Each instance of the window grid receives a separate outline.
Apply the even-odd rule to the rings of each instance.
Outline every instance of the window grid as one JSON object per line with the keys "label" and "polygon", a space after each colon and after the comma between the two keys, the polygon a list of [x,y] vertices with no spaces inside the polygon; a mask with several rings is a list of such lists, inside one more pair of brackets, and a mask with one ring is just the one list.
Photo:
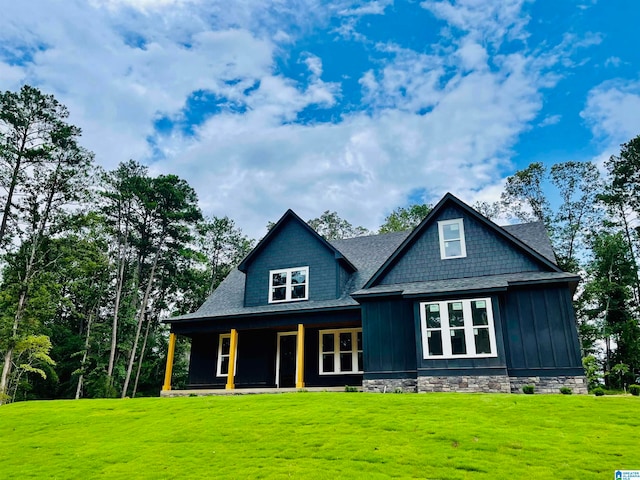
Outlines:
{"label": "window grid", "polygon": [[423,351],[424,359],[453,358],[477,358],[497,356],[491,299],[487,298],[474,299],[433,302],[424,302],[420,304]]}
{"label": "window grid", "polygon": [[363,352],[362,343],[362,329],[337,329],[335,330],[321,330],[319,333],[319,372],[321,375],[332,374],[345,374],[362,373]]}
{"label": "window grid", "polygon": [[308,300],[309,267],[296,267],[287,269],[271,270],[269,273],[269,303],[275,303]]}

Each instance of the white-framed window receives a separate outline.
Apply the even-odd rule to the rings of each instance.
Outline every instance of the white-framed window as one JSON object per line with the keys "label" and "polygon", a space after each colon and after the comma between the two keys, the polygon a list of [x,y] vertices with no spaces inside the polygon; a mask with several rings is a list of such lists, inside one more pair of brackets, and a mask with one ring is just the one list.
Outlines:
{"label": "white-framed window", "polygon": [[466,245],[465,240],[463,218],[458,219],[448,220],[438,222],[439,239],[440,247],[441,259],[450,259],[466,257]]}
{"label": "white-framed window", "polygon": [[[227,377],[229,369],[230,350],[231,342],[231,334],[221,334],[219,337],[218,355],[217,362],[217,377]],[[237,364],[237,350],[234,365],[234,371]]]}
{"label": "white-framed window", "polygon": [[309,274],[309,266],[284,269],[269,271],[269,303],[273,303],[304,300],[308,300]]}
{"label": "white-framed window", "polygon": [[471,299],[420,303],[423,355],[425,359],[444,358],[477,357],[476,358],[497,356],[492,306],[490,297]]}
{"label": "white-framed window", "polygon": [[341,374],[362,373],[363,364],[362,333],[361,327],[354,329],[319,330],[319,374]]}

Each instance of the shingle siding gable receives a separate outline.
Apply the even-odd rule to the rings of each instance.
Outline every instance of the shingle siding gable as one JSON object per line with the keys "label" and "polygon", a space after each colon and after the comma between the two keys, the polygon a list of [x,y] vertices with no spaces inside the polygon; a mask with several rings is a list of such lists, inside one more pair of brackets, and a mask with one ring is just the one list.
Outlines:
{"label": "shingle siding gable", "polygon": [[337,298],[341,290],[340,282],[344,282],[347,276],[331,251],[295,220],[291,220],[281,226],[279,231],[250,263],[246,272],[245,289],[245,306],[255,306],[268,304],[269,284],[269,270],[309,266],[309,301],[318,300],[327,300]]}
{"label": "shingle siding gable", "polygon": [[[546,271],[547,268],[465,212],[453,205],[444,207],[440,214],[432,221],[404,254],[377,283],[381,285],[436,280],[440,280],[532,271]],[[467,256],[463,258],[442,260],[440,254],[438,221],[463,218]]]}

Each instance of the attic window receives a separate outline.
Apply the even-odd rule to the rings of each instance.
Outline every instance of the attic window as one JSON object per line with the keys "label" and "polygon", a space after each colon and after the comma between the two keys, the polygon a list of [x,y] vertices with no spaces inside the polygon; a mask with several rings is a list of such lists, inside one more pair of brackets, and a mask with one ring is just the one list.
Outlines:
{"label": "attic window", "polygon": [[450,259],[466,257],[466,246],[465,242],[463,218],[450,220],[440,221],[439,220],[438,225],[441,259]]}
{"label": "attic window", "polygon": [[270,271],[269,276],[270,280],[269,289],[269,303],[275,303],[293,301],[308,300],[308,279],[309,267],[296,267],[291,269],[274,270]]}

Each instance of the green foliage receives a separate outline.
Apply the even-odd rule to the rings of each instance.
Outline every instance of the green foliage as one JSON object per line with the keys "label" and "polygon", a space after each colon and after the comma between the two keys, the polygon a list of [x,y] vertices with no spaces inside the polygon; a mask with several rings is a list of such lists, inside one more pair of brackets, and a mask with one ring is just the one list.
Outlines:
{"label": "green foliage", "polygon": [[359,391],[357,386],[351,386],[347,385],[346,387],[345,385],[345,392],[357,392]]}
{"label": "green foliage", "polygon": [[564,397],[548,395],[527,396],[454,394],[348,395],[341,393],[292,394],[160,399],[156,398],[70,402],[26,402],[0,407],[0,423],[3,427],[3,445],[0,456],[3,471],[20,473],[23,478],[207,478],[365,478],[369,479],[398,478],[605,478],[620,467],[621,458],[633,465],[640,462],[640,432],[637,426],[637,398],[611,397],[604,403],[589,396],[575,395]]}
{"label": "green foliage", "polygon": [[523,393],[526,394],[534,394],[535,389],[535,385],[524,385],[522,388]]}
{"label": "green foliage", "polygon": [[601,386],[601,379],[604,377],[601,373],[601,367],[598,362],[596,358],[592,355],[588,355],[582,359],[583,368],[584,368],[588,384],[588,390],[591,391],[600,386]]}
{"label": "green foliage", "polygon": [[360,226],[353,226],[352,224],[338,216],[337,212],[331,212],[327,210],[320,217],[313,219],[307,221],[308,225],[327,240],[343,239],[363,236],[371,233],[365,228]]}
{"label": "green foliage", "polygon": [[605,394],[605,390],[601,387],[595,387],[597,388],[593,389],[591,393],[592,393],[596,396],[604,396]]}
{"label": "green foliage", "polygon": [[414,229],[426,217],[433,207],[429,204],[414,204],[407,207],[398,207],[390,214],[385,218],[384,223],[380,226],[379,233],[399,232]]}
{"label": "green foliage", "polygon": [[640,385],[634,384],[633,384],[629,386],[629,393],[634,396],[640,396]]}
{"label": "green foliage", "polygon": [[561,387],[559,390],[561,394],[566,395],[570,395],[573,393],[571,388],[567,387]]}

